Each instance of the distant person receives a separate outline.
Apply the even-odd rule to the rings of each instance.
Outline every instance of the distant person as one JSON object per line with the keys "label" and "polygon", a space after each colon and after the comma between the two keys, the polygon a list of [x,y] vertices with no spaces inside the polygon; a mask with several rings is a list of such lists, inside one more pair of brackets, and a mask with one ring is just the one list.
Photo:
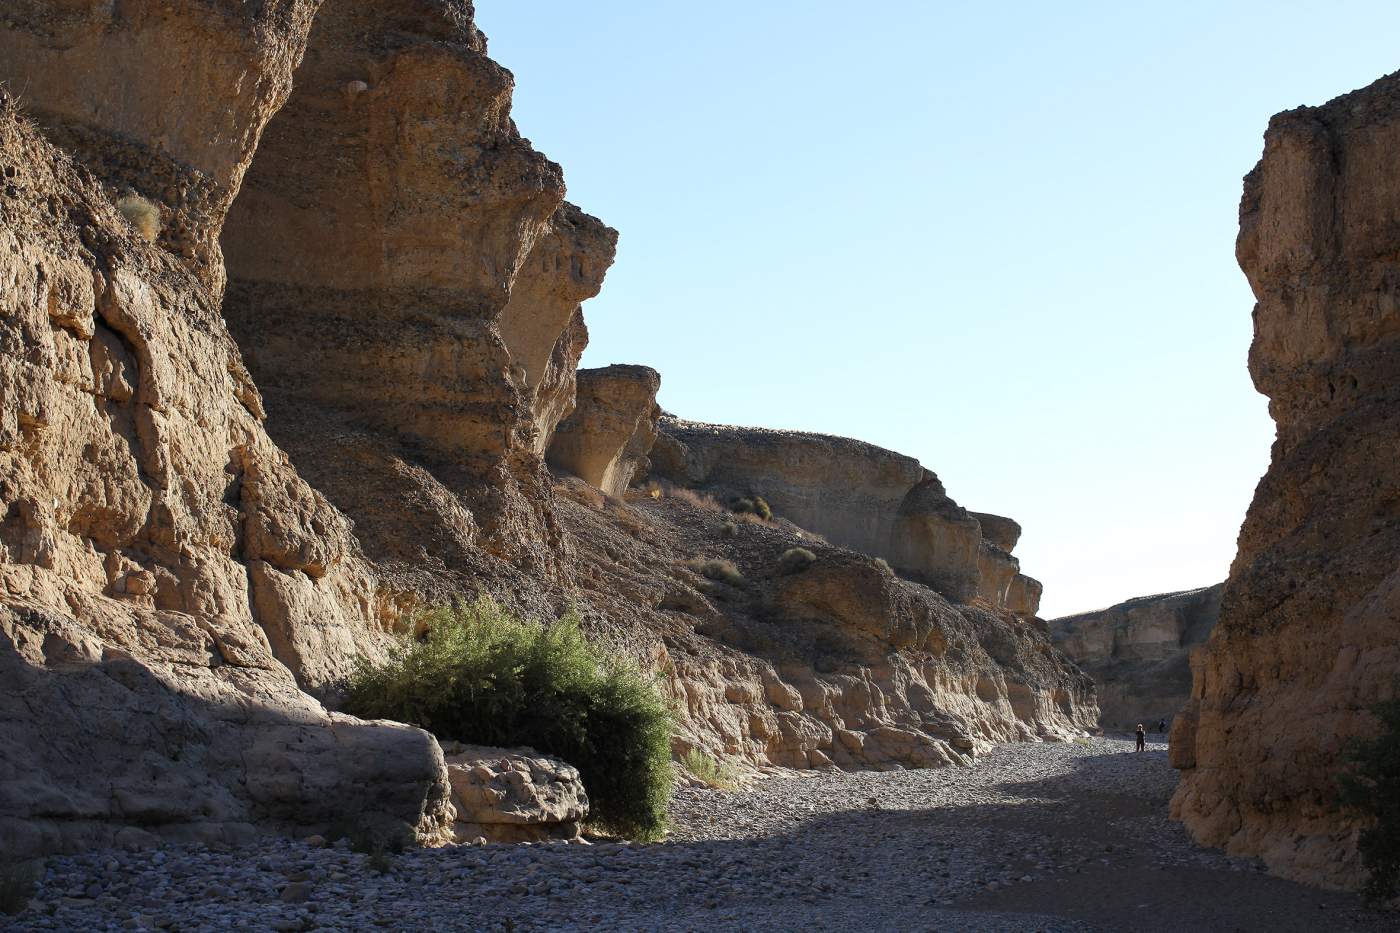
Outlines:
{"label": "distant person", "polygon": [[1157,731],[1161,734],[1165,734],[1167,731],[1167,723],[1165,719],[1159,720]]}
{"label": "distant person", "polygon": [[1145,744],[1146,732],[1143,724],[1138,724],[1136,728],[1136,751],[1139,752],[1145,751]]}

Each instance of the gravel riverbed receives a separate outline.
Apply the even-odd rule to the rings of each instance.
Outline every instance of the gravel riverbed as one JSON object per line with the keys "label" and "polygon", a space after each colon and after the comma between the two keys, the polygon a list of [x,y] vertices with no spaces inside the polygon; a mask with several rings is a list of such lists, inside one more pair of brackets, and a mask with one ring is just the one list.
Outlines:
{"label": "gravel riverbed", "polygon": [[1400,929],[1396,915],[1367,911],[1353,896],[1322,892],[1264,875],[1261,865],[1195,847],[1165,810],[1175,780],[1161,743],[1138,755],[1126,739],[1098,738],[1071,744],[1003,745],[970,767],[880,773],[784,772],[736,792],[682,788],[672,806],[674,830],[665,843],[456,847],[395,855],[382,872],[362,853],[281,840],[229,851],[174,846],[158,851],[103,851],[50,859],[35,903],[7,926],[17,931],[398,930],[1045,930],[1379,931]]}

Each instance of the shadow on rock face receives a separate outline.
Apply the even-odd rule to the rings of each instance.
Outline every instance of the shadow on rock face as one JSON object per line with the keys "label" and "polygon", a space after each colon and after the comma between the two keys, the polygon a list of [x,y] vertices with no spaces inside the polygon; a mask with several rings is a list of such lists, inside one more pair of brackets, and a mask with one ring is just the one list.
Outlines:
{"label": "shadow on rock face", "polygon": [[398,723],[372,723],[325,711],[275,662],[248,668],[228,662],[211,636],[188,620],[168,619],[170,628],[150,620],[140,635],[164,641],[156,656],[138,646],[100,638],[57,613],[19,606],[0,606],[0,788],[0,847],[14,857],[100,846],[144,846],[172,840],[235,845],[268,830],[317,832],[338,821],[401,823],[429,837],[445,829],[446,776],[440,747],[430,734]]}

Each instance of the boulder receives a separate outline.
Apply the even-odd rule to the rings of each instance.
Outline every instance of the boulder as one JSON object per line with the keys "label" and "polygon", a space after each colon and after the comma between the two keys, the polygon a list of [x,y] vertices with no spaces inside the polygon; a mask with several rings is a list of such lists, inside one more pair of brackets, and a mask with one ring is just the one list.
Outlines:
{"label": "boulder", "polygon": [[556,758],[544,756],[529,748],[507,749],[446,743],[444,748],[456,819],[452,828],[457,843],[484,839],[488,842],[527,842],[578,838],[580,824],[589,813],[588,798],[577,769]]}

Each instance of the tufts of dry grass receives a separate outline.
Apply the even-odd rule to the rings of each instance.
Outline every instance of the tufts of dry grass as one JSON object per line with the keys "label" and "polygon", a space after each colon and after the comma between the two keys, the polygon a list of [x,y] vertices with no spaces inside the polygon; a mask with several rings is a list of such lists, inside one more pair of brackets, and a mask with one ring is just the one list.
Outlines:
{"label": "tufts of dry grass", "polygon": [[727,764],[712,757],[698,749],[691,749],[682,757],[681,762],[686,771],[712,789],[731,790],[736,786],[737,780],[732,768]]}
{"label": "tufts of dry grass", "polygon": [[813,552],[804,548],[791,548],[782,553],[775,568],[780,575],[789,575],[804,571],[817,561],[817,557]]}
{"label": "tufts of dry grass", "polygon": [[697,557],[683,563],[686,567],[710,580],[727,584],[736,587],[744,586],[745,578],[733,562],[723,559]]}
{"label": "tufts of dry grass", "polygon": [[138,194],[130,194],[118,199],[117,208],[126,219],[148,243],[154,243],[160,234],[162,227],[160,211],[156,205]]}

